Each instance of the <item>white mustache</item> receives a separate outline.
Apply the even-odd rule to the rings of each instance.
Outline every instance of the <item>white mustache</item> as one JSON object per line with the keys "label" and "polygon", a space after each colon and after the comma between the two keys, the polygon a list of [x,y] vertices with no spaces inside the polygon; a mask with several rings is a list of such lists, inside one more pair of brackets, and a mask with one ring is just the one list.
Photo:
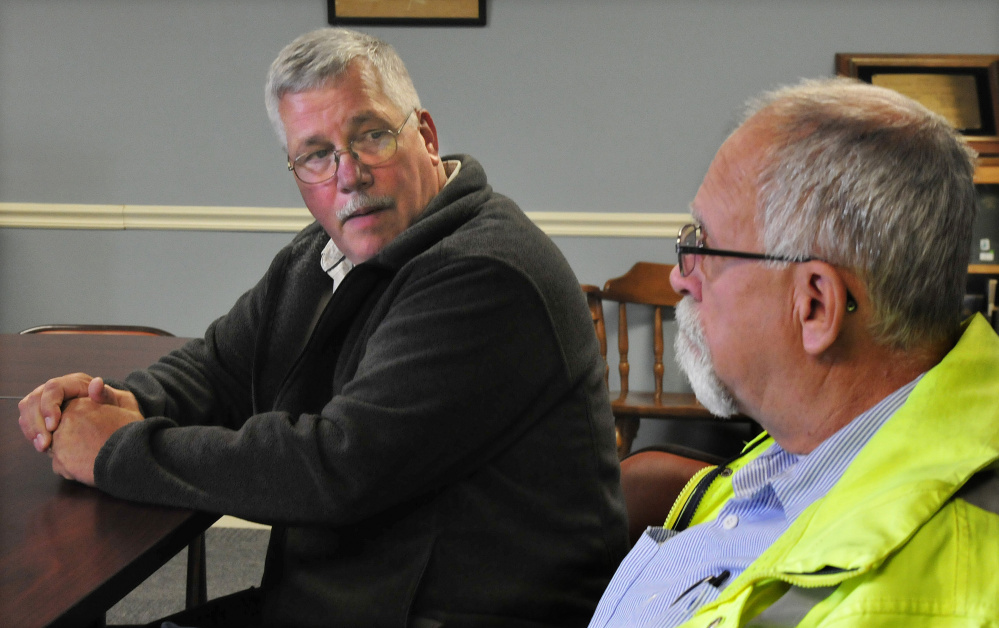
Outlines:
{"label": "white mustache", "polygon": [[360,210],[365,209],[375,210],[388,209],[393,207],[395,203],[393,198],[389,196],[371,196],[364,193],[357,193],[349,199],[346,205],[336,212],[337,219],[342,223]]}

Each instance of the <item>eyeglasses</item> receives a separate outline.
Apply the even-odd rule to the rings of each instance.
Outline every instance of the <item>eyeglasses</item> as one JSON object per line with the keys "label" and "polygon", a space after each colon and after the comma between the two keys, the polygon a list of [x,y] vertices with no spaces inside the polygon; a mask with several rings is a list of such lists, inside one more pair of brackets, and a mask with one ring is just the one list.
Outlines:
{"label": "eyeglasses", "polygon": [[300,181],[309,184],[322,183],[332,178],[337,174],[341,155],[347,152],[360,163],[369,166],[377,166],[387,161],[394,156],[398,148],[397,137],[416,112],[415,108],[397,129],[377,129],[365,132],[351,140],[346,149],[337,150],[331,146],[319,148],[303,154],[288,162],[288,170],[293,172]]}
{"label": "eyeglasses", "polygon": [[808,257],[798,258],[748,252],[709,248],[704,245],[702,227],[698,224],[687,224],[680,229],[677,239],[676,250],[679,269],[682,277],[687,277],[695,268],[698,256],[708,255],[748,259],[789,262],[800,262],[811,261],[815,258]]}

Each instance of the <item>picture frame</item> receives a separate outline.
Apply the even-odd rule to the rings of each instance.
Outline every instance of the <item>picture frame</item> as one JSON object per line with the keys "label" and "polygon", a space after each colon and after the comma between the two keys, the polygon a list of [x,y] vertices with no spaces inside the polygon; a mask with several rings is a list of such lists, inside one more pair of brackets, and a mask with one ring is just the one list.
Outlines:
{"label": "picture frame", "polygon": [[835,66],[837,75],[851,77],[898,91],[918,101],[946,118],[961,132],[972,148],[982,155],[999,154],[999,55],[941,54],[901,54],[835,53]]}
{"label": "picture frame", "polygon": [[341,26],[486,26],[486,0],[328,0],[328,24]]}

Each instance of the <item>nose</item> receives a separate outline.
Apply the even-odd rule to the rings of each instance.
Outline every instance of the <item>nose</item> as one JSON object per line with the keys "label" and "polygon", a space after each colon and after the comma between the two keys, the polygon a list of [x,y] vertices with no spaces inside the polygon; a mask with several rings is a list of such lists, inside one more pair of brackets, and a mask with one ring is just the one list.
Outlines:
{"label": "nose", "polygon": [[679,263],[672,268],[669,278],[671,285],[676,292],[684,296],[690,296],[699,302],[701,298],[701,285],[699,279],[697,279],[698,269],[695,267],[687,277],[683,277],[680,272]]}
{"label": "nose", "polygon": [[372,176],[368,168],[355,157],[349,150],[340,155],[339,159],[339,163],[336,174],[338,186],[342,192],[348,193],[364,189],[368,187],[372,184]]}

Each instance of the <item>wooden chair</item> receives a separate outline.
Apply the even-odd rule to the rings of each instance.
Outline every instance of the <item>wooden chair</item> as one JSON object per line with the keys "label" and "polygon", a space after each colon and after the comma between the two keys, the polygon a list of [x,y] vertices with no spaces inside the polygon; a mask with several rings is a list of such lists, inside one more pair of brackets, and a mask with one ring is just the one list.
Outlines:
{"label": "wooden chair", "polygon": [[[606,332],[601,294],[601,290],[594,285],[586,284],[581,284],[590,311],[599,345],[600,353],[604,360],[605,366],[605,385],[608,380],[607,349]],[[619,419],[615,410],[616,446],[619,459],[623,458],[630,451],[632,443],[637,433],[638,421],[632,422],[623,417]]]}
{"label": "wooden chair", "polygon": [[48,324],[29,328],[21,331],[20,334],[78,334],[82,333],[93,334],[127,335],[172,336],[174,335],[164,330],[152,327],[129,325],[69,324]]}
{"label": "wooden chair", "polygon": [[[49,324],[32,327],[21,331],[20,334],[95,334],[118,335],[172,336],[174,335],[164,330],[152,327],[129,325],[69,324]],[[206,545],[204,534],[199,534],[190,544],[188,548],[186,607],[190,608],[207,603]]]}
{"label": "wooden chair", "polygon": [[621,484],[627,511],[630,543],[634,545],[649,526],[662,526],[680,492],[697,471],[707,466],[722,464],[723,459],[677,446],[664,445],[640,450],[621,459]]}
{"label": "wooden chair", "polygon": [[[607,361],[606,332],[602,303],[609,301],[618,303],[618,370],[621,388],[610,391],[612,409],[616,421],[619,457],[624,458],[630,451],[642,418],[719,420],[700,404],[692,393],[677,393],[663,392],[664,370],[663,315],[670,315],[682,297],[674,291],[668,279],[673,265],[638,262],[624,275],[607,281],[601,291],[584,286],[603,356]],[[651,307],[653,315],[651,356],[653,361],[653,390],[633,390],[628,382],[631,370],[628,313],[629,306]],[[747,422],[749,418],[741,417],[735,421]]]}

